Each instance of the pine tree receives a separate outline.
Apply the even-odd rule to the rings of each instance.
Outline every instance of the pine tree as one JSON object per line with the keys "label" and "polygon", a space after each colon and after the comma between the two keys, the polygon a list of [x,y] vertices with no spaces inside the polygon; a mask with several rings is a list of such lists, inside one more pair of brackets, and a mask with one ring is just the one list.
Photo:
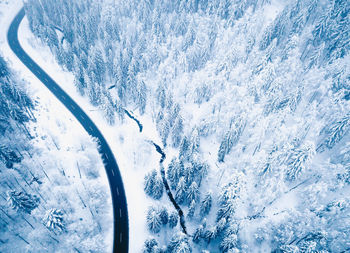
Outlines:
{"label": "pine tree", "polygon": [[212,240],[216,238],[218,234],[218,232],[215,226],[210,227],[208,230],[205,231],[203,235],[203,239],[209,244]]}
{"label": "pine tree", "polygon": [[335,121],[329,126],[324,129],[321,133],[323,132],[326,136],[322,143],[321,143],[317,149],[317,151],[323,151],[325,146],[327,149],[331,149],[346,135],[350,128],[350,114],[348,114],[340,119]]}
{"label": "pine tree", "polygon": [[193,175],[192,175],[195,182],[196,182],[198,186],[199,188],[201,184],[203,179],[207,176],[209,168],[209,166],[208,164],[204,162],[199,162],[194,160],[191,162],[192,166]]}
{"label": "pine tree", "polygon": [[147,195],[155,199],[159,199],[162,197],[164,190],[164,186],[162,180],[158,175],[156,170],[153,170],[147,174],[146,175],[144,179],[144,190]]}
{"label": "pine tree", "polygon": [[137,98],[137,102],[141,116],[142,115],[145,113],[147,97],[147,89],[146,84],[142,81],[138,83],[138,89],[137,87],[138,93]]}
{"label": "pine tree", "polygon": [[200,208],[200,216],[203,217],[209,214],[209,213],[211,209],[212,203],[212,199],[211,192],[208,192],[205,196],[201,203]]}
{"label": "pine tree", "polygon": [[191,145],[190,142],[186,136],[184,137],[183,138],[180,146],[180,150],[179,155],[180,160],[187,161],[190,157],[190,151],[189,153],[190,145]]}
{"label": "pine tree", "polygon": [[224,237],[220,244],[220,248],[221,252],[227,252],[232,249],[235,249],[237,246],[237,235],[235,234],[231,234],[229,235]]}
{"label": "pine tree", "polygon": [[173,158],[170,163],[167,170],[167,177],[170,183],[171,188],[174,190],[175,190],[178,183],[181,177],[184,176],[184,166],[182,162],[180,160],[180,162],[175,158]]}
{"label": "pine tree", "polygon": [[205,227],[202,225],[200,225],[195,231],[192,237],[192,241],[195,243],[199,243],[202,238],[203,238],[204,234],[205,230],[204,232]]}
{"label": "pine tree", "polygon": [[63,211],[59,209],[54,208],[49,210],[48,210],[45,217],[43,221],[44,221],[45,226],[50,230],[56,233],[60,233],[64,231],[65,229],[65,227],[63,215],[64,214]]}
{"label": "pine tree", "polygon": [[220,194],[219,201],[219,208],[217,212],[217,221],[218,221],[222,218],[228,218],[234,213],[239,199],[239,195],[238,195],[240,190],[239,186],[239,182],[235,181],[237,182],[232,182],[228,184],[225,186]]}
{"label": "pine tree", "polygon": [[185,234],[181,233],[178,233],[172,237],[168,247],[168,252],[173,253],[191,253],[192,251],[192,249],[189,244],[188,238]]}
{"label": "pine tree", "polygon": [[144,178],[144,190],[147,195],[152,196],[153,192],[154,185],[155,183],[155,179],[157,174],[156,170],[152,170],[152,171],[146,174]]}
{"label": "pine tree", "polygon": [[229,130],[225,135],[220,145],[218,153],[218,162],[224,162],[225,157],[238,142],[240,137],[242,134],[245,127],[245,123],[243,119],[239,118],[237,119],[233,119]]}
{"label": "pine tree", "polygon": [[195,216],[194,215],[196,208],[196,201],[194,200],[193,199],[191,203],[190,203],[187,216],[191,219]]}
{"label": "pine tree", "polygon": [[5,61],[1,55],[0,57],[0,78],[1,78],[5,77],[9,75],[9,71],[7,67],[7,65]]}
{"label": "pine tree", "polygon": [[299,253],[300,251],[299,247],[298,247],[295,245],[284,245],[279,248],[283,253]]}
{"label": "pine tree", "polygon": [[186,193],[187,195],[186,189],[187,187],[186,182],[184,177],[181,177],[178,183],[176,188],[175,199],[178,204],[181,204],[185,202],[186,198]]}
{"label": "pine tree", "polygon": [[12,208],[17,211],[25,212],[26,213],[31,214],[32,210],[33,210],[37,207],[39,203],[39,199],[37,196],[28,194],[28,193],[13,191],[8,191],[7,194],[7,200],[11,208]]}
{"label": "pine tree", "polygon": [[191,203],[192,201],[196,202],[199,201],[199,190],[196,182],[192,182],[192,183],[188,189],[187,192],[187,199],[188,203]]}
{"label": "pine tree", "polygon": [[170,229],[171,228],[177,227],[176,226],[178,222],[178,216],[177,212],[172,212],[169,216],[169,221],[168,221]]}
{"label": "pine tree", "polygon": [[114,115],[115,109],[112,98],[109,92],[105,91],[104,91],[102,95],[101,102],[101,106],[104,113],[105,118],[110,125],[114,125],[115,121],[115,113]]}
{"label": "pine tree", "polygon": [[169,219],[168,212],[166,208],[162,208],[160,212],[160,217],[163,225],[166,225],[168,223]]}
{"label": "pine tree", "polygon": [[183,120],[181,116],[177,116],[179,117],[176,117],[174,124],[172,128],[172,133],[171,138],[173,147],[176,148],[180,145],[181,140],[183,133]]}
{"label": "pine tree", "polygon": [[312,144],[305,144],[300,148],[296,148],[291,151],[287,160],[287,164],[288,168],[286,175],[288,180],[294,180],[298,177],[302,170],[304,170],[306,163],[311,159],[314,152],[314,145]]}
{"label": "pine tree", "polygon": [[224,217],[220,219],[217,223],[216,228],[218,233],[219,233],[223,232],[226,228],[228,224],[228,222],[226,218]]}
{"label": "pine tree", "polygon": [[147,213],[147,218],[146,216],[148,230],[153,233],[159,233],[161,228],[162,222],[162,221],[159,210],[153,207],[150,207]]}
{"label": "pine tree", "polygon": [[151,239],[147,239],[144,243],[143,251],[141,252],[146,253],[160,253],[160,250],[158,246],[158,241],[157,243],[156,239],[152,238]]}

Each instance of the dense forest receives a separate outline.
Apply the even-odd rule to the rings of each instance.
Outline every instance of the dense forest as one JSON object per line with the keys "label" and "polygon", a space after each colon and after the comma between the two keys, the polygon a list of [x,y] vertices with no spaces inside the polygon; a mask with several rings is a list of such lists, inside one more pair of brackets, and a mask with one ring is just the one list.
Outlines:
{"label": "dense forest", "polygon": [[0,252],[84,252],[91,250],[108,253],[110,242],[103,238],[110,230],[109,224],[112,219],[111,208],[111,198],[108,194],[108,186],[101,184],[101,174],[104,168],[97,152],[97,144],[85,136],[80,136],[73,127],[69,127],[75,136],[73,144],[63,141],[71,138],[67,132],[67,123],[57,118],[52,117],[53,111],[45,107],[40,100],[33,100],[27,89],[29,85],[10,69],[2,56],[0,56],[0,183]]}
{"label": "dense forest", "polygon": [[[145,193],[157,203],[163,194],[162,175],[168,181],[175,200],[186,214],[180,218],[175,211],[164,209],[159,202],[150,208],[145,217],[151,236],[144,244],[144,252],[259,252],[344,252],[350,249],[350,196],[350,135],[350,2],[345,0],[301,0],[285,1],[263,0],[190,0],[117,0],[75,0],[26,0],[25,7],[31,31],[47,45],[63,68],[74,73],[76,89],[102,110],[109,124],[122,124],[127,110],[134,110],[136,117],[144,115],[152,118],[165,151],[176,151],[176,156],[167,158],[160,168],[145,174]],[[179,218],[185,219],[187,230],[180,227]],[[158,239],[163,230],[169,230],[165,239]]]}

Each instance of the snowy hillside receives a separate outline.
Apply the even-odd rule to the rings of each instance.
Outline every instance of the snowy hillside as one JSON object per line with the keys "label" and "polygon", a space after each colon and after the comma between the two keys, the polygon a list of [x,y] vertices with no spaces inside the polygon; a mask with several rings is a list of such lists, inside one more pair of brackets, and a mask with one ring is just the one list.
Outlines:
{"label": "snowy hillside", "polygon": [[[178,1],[168,0],[75,0],[26,0],[25,6],[30,28],[34,35],[49,47],[63,69],[74,74],[76,89],[100,110],[107,122],[119,129],[132,114],[144,126],[156,130],[159,136],[153,140],[167,157],[159,163],[149,164],[147,169],[139,170],[143,180],[144,198],[153,205],[143,214],[150,237],[144,244],[144,252],[240,252],[344,252],[350,249],[350,201],[349,197],[350,169],[350,55],[350,1],[295,0],[291,1],[257,0]],[[144,232],[143,222],[139,231]],[[140,159],[148,159],[140,153]]]}

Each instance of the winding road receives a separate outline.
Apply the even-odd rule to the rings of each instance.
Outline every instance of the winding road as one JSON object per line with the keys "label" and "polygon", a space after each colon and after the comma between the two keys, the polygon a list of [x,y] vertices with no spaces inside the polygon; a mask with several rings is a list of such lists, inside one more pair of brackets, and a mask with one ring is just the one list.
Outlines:
{"label": "winding road", "polygon": [[129,234],[127,205],[126,198],[122,180],[116,160],[107,142],[99,130],[93,122],[84,112],[60,87],[48,74],[35,63],[23,49],[18,40],[18,28],[25,14],[24,8],[22,8],[10,25],[7,36],[9,46],[16,55],[23,63],[64,105],[74,116],[89,134],[97,139],[99,144],[99,153],[101,154],[110,185],[114,214],[114,241],[113,252],[123,253],[128,252]]}

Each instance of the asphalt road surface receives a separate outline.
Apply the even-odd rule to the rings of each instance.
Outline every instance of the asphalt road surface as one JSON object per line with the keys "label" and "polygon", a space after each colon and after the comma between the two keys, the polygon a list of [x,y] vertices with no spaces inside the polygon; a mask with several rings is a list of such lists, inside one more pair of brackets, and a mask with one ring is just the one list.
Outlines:
{"label": "asphalt road surface", "polygon": [[18,28],[25,14],[24,8],[22,8],[10,25],[7,37],[9,45],[12,50],[23,63],[64,105],[74,116],[89,134],[97,139],[99,143],[99,153],[101,154],[107,174],[111,191],[114,214],[114,243],[113,252],[123,253],[128,251],[129,234],[128,231],[128,218],[126,197],[120,172],[115,158],[105,139],[99,130],[89,117],[84,112],[60,87],[57,83],[34,62],[22,48],[18,40]]}

